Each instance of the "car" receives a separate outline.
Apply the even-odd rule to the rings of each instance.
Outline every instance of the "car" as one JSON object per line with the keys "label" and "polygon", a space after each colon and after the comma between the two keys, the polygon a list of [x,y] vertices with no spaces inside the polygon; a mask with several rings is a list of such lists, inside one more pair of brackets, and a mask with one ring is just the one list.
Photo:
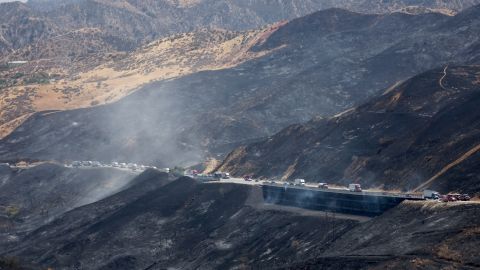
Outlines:
{"label": "car", "polygon": [[362,189],[360,184],[355,184],[356,183],[352,184],[349,184],[349,188],[348,186],[349,191],[354,192],[362,192]]}
{"label": "car", "polygon": [[447,194],[447,197],[450,202],[454,202],[458,200],[457,199],[456,195],[449,194],[448,196]]}
{"label": "car", "polygon": [[468,201],[472,198],[468,195],[470,194],[461,194],[458,198],[458,200],[463,201]]}
{"label": "car", "polygon": [[328,189],[329,187],[327,183],[319,183],[318,186],[318,188],[323,189]]}
{"label": "car", "polygon": [[450,193],[452,194],[447,194],[450,196],[454,198],[456,199],[454,200],[458,200],[456,201],[460,200],[460,197],[461,195],[457,193]]}
{"label": "car", "polygon": [[73,161],[72,163],[72,167],[78,167],[82,165],[80,161]]}
{"label": "car", "polygon": [[276,184],[276,182],[274,180],[270,180],[269,183],[272,184]]}
{"label": "car", "polygon": [[440,195],[438,200],[441,202],[448,202],[448,198],[447,195]]}
{"label": "car", "polygon": [[82,161],[82,166],[91,166],[92,165],[92,161]]}
{"label": "car", "polygon": [[246,175],[243,177],[245,181],[252,181],[252,179],[250,175]]}
{"label": "car", "polygon": [[454,195],[450,194],[446,195],[442,195],[440,198],[440,201],[445,202],[453,202],[457,201],[456,197]]}

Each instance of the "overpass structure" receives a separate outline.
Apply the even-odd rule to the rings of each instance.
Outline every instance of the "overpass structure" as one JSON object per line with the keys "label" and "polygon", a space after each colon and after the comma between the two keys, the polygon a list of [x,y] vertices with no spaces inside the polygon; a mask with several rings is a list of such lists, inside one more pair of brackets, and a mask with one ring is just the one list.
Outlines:
{"label": "overpass structure", "polygon": [[347,190],[337,189],[322,189],[310,187],[296,186],[276,184],[264,183],[262,186],[264,201],[268,203],[292,206],[313,210],[326,211],[365,216],[373,217],[379,215],[406,200],[424,200],[423,197],[404,194],[400,194],[381,192],[370,192],[366,191],[358,192],[352,192]]}
{"label": "overpass structure", "polygon": [[[262,182],[248,181],[238,178],[232,178],[213,181],[209,183],[230,183],[252,185],[257,185],[261,187],[265,203],[297,207],[311,210],[322,211],[370,217],[377,216],[394,207],[406,200],[424,200],[423,196],[411,194],[376,191],[369,191],[353,192],[344,188],[337,188],[321,189],[314,185],[308,184],[304,186],[299,186],[288,184],[285,182],[272,182],[266,181]],[[202,181],[203,179],[197,179]]]}

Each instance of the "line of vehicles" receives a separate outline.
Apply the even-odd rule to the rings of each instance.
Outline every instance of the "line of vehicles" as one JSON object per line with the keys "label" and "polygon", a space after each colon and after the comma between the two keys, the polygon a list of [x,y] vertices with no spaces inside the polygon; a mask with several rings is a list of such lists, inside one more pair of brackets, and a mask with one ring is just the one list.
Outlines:
{"label": "line of vehicles", "polygon": [[[438,192],[431,190],[424,190],[422,195],[412,194],[395,194],[398,195],[403,195],[407,198],[423,199],[428,200],[436,200],[442,202],[469,201],[471,200],[470,194],[460,194],[456,193],[452,194],[445,194],[443,195]],[[306,187],[306,183],[305,179],[295,179],[291,181],[282,182],[282,184],[288,186],[288,185],[295,186]],[[363,192],[361,184],[356,183],[352,183],[348,185],[348,191],[353,192]],[[320,189],[329,189],[328,183],[320,182],[316,187]],[[243,177],[245,181],[254,181],[258,182],[260,180],[254,179],[251,175],[247,175]],[[270,180],[263,183],[270,184],[276,184],[275,180]],[[382,195],[396,195],[392,193],[381,192]]]}
{"label": "line of vehicles", "polygon": [[202,181],[219,181],[222,179],[229,179],[231,178],[229,173],[223,172],[217,172],[210,174],[204,174],[200,173],[196,170],[187,170],[189,171],[185,171],[184,174],[185,176],[189,176]]}
{"label": "line of vehicles", "polygon": [[[162,171],[170,174],[170,168],[158,168],[154,166],[149,166],[133,163],[116,162],[104,163],[97,161],[74,161],[65,166],[77,168],[80,167],[106,167],[128,169],[135,171],[143,171],[150,168]],[[434,200],[442,202],[470,201],[472,197],[468,194],[453,193],[447,194],[440,194],[439,192],[432,190],[424,190],[421,195],[403,194],[408,198],[419,198],[427,200]],[[202,174],[195,170],[189,170],[184,173],[185,176],[189,176],[202,181],[214,181],[227,180],[231,178],[230,174],[227,172],[217,172],[210,174]],[[264,184],[282,184],[286,186],[292,186],[307,187],[307,183],[305,179],[298,178],[291,181],[279,182],[277,183],[274,179],[263,181]],[[363,192],[361,185],[357,183],[348,184],[348,191],[353,192]],[[308,187],[323,189],[330,189],[328,183],[321,182],[315,186],[309,185]],[[246,181],[253,181],[258,182],[261,180],[255,178],[251,175],[246,175],[242,178]],[[0,165],[13,166],[8,163],[0,163]],[[384,195],[392,195],[392,193],[380,192]]]}
{"label": "line of vehicles", "polygon": [[445,194],[443,195],[435,191],[431,190],[424,190],[423,193],[423,197],[424,199],[433,200],[437,200],[443,202],[467,201],[471,200],[471,198],[469,194],[463,194],[455,193]]}
{"label": "line of vehicles", "polygon": [[[289,181],[283,182],[284,185],[301,186],[306,186],[306,180],[304,179],[294,179],[293,181]],[[349,184],[348,189],[349,191],[354,192],[362,192],[362,189],[360,184]],[[318,183],[317,187],[321,189],[329,189],[329,185],[327,183],[321,182],[322,183]],[[259,180],[257,179],[253,179],[253,177],[249,175],[245,176],[244,175],[244,180],[247,181],[254,181],[258,182]],[[267,181],[267,183],[273,184],[277,183],[273,180],[269,180],[271,181]]]}
{"label": "line of vehicles", "polygon": [[[301,186],[306,186],[306,182],[305,179],[295,179],[292,181],[288,181],[284,182],[283,181],[284,185]],[[349,184],[348,189],[349,191],[354,192],[362,192],[362,189],[360,184]],[[328,183],[320,182],[322,183],[318,183],[317,187],[320,189],[329,189],[329,187]],[[256,179],[254,180],[252,176],[246,175],[248,176],[244,176],[244,180],[247,181],[254,181],[258,182],[260,180]],[[271,181],[267,181],[267,183],[273,184],[277,183],[273,180],[269,180]]]}
{"label": "line of vehicles", "polygon": [[129,169],[133,171],[143,171],[150,168],[153,169],[159,170],[167,173],[171,172],[169,168],[162,168],[160,169],[154,166],[148,166],[134,163],[114,162],[108,163],[104,163],[97,161],[74,161],[70,164],[66,165],[69,166],[76,168],[83,167],[105,167],[116,168]]}

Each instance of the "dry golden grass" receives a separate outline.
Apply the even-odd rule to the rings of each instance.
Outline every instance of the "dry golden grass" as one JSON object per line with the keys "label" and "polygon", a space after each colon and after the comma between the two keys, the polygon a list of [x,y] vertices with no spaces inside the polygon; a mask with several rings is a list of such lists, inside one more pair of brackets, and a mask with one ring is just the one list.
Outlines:
{"label": "dry golden grass", "polygon": [[2,138],[8,135],[11,131],[12,130],[22,124],[26,119],[32,115],[31,113],[26,113],[21,116],[14,119],[2,125],[0,125],[0,138]]}
{"label": "dry golden grass", "polygon": [[[91,69],[84,71],[79,67],[67,67],[63,70],[53,67],[44,71],[48,73],[62,74],[63,78],[44,84],[19,85],[7,88],[0,92],[0,124],[2,128],[0,136],[5,136],[21,123],[25,116],[33,111],[54,110],[64,110],[87,107],[114,102],[138,89],[142,86],[151,82],[174,78],[206,70],[215,70],[233,67],[246,61],[268,54],[268,51],[253,52],[249,49],[256,44],[263,42],[270,35],[278,29],[279,25],[273,25],[261,30],[242,32],[233,32],[222,30],[205,30],[168,37],[151,43],[119,59],[110,60]],[[28,91],[36,93],[27,99],[21,97]]]}
{"label": "dry golden grass", "polygon": [[211,173],[220,165],[220,161],[216,159],[212,158],[208,158],[204,163],[205,170],[201,173],[207,173],[205,174]]}

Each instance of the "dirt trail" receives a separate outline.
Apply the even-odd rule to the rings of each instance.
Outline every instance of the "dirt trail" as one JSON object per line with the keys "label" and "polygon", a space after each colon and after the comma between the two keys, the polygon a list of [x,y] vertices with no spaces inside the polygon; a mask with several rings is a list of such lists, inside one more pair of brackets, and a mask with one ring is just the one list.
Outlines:
{"label": "dirt trail", "polygon": [[444,90],[449,90],[443,85],[443,81],[447,75],[447,70],[449,66],[448,64],[447,64],[444,69],[443,72],[443,76],[439,79],[439,83],[440,87]]}

